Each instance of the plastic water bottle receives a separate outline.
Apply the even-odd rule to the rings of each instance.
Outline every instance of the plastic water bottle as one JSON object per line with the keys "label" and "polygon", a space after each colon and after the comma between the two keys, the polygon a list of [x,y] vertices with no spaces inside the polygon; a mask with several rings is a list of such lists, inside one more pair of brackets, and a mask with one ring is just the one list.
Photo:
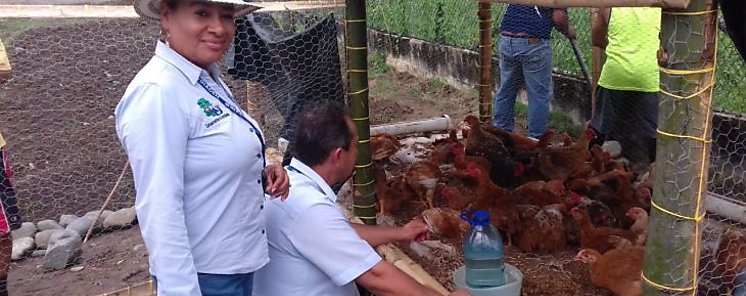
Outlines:
{"label": "plastic water bottle", "polygon": [[471,227],[464,239],[463,244],[465,259],[465,280],[468,285],[473,288],[478,288],[495,287],[504,285],[506,281],[504,270],[504,247],[502,239],[499,233],[491,224],[488,211],[474,211],[470,219],[463,215],[462,218],[470,223]]}

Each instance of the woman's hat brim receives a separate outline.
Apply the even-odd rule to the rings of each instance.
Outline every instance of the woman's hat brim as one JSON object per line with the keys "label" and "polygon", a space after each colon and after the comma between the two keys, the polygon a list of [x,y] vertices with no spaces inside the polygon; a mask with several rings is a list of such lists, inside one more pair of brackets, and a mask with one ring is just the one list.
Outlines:
{"label": "woman's hat brim", "polygon": [[[160,19],[160,0],[134,0],[133,6],[138,15],[144,18],[154,20]],[[232,5],[237,8],[233,16],[237,18],[262,8],[262,7],[247,3],[241,0],[204,0],[204,2],[211,3]]]}

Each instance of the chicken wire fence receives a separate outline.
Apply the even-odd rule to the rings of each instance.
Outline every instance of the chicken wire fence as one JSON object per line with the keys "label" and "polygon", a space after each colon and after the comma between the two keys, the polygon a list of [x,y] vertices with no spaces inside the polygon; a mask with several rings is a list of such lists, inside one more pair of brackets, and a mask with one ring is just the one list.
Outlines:
{"label": "chicken wire fence", "polygon": [[[114,129],[113,110],[130,80],[151,56],[159,32],[158,24],[132,19],[0,19],[0,38],[6,47],[13,69],[11,79],[0,86],[0,130],[7,140],[14,171],[13,184],[18,197],[23,220],[39,225],[41,220],[53,220],[64,225],[72,221],[60,216],[69,214],[80,217],[99,209],[108,195],[113,195],[106,210],[115,211],[132,207],[134,200],[134,185]],[[224,64],[226,81],[240,103],[262,122],[270,147],[292,134],[292,116],[309,103],[324,99],[344,99],[343,9],[257,13],[238,22],[236,43]],[[473,52],[478,46],[477,2],[472,1],[425,1],[375,0],[367,2],[370,51],[370,71],[376,71],[377,65],[393,64],[406,53],[422,59],[421,64],[434,66],[438,71],[410,69],[431,79],[440,79],[459,86],[474,87],[479,66]],[[712,146],[707,186],[710,193],[740,206],[746,203],[744,183],[744,127],[741,114],[745,112],[746,69],[727,37],[720,34],[714,106],[722,110],[712,121]],[[743,245],[743,224],[710,212],[704,225],[699,273],[701,295],[729,295],[728,286],[743,281],[746,254]],[[583,128],[567,122],[584,122],[590,113],[574,106],[589,107],[590,95],[571,47],[565,38],[555,31],[552,36],[555,96],[554,109],[563,111],[550,114],[549,127],[577,136]],[[590,67],[591,59],[589,9],[569,9],[571,24],[577,28],[580,51]],[[492,8],[494,55],[500,38],[498,30],[506,5],[494,4]],[[402,37],[425,41],[431,48],[427,51],[403,47]],[[517,107],[516,131],[525,132],[528,108]],[[452,54],[462,50],[472,51],[469,62],[462,65],[465,56]],[[102,218],[92,235],[105,231]],[[701,49],[688,49],[690,55],[701,54]],[[687,33],[693,36],[702,35],[696,28]],[[492,70],[497,81],[499,71],[496,64]],[[121,173],[124,177],[112,192]]]}

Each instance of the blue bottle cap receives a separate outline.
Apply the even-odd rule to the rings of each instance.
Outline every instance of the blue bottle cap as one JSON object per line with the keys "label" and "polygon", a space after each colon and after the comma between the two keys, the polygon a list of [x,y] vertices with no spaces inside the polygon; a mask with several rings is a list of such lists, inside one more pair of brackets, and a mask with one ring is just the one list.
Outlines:
{"label": "blue bottle cap", "polygon": [[488,212],[484,210],[478,210],[473,213],[471,221],[472,226],[473,225],[486,225],[490,223],[490,219],[489,212]]}

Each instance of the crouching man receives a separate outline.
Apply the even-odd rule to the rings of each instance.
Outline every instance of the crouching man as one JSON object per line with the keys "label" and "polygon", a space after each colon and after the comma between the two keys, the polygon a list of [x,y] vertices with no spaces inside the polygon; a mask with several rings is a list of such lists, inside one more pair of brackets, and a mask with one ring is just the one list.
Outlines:
{"label": "crouching man", "polygon": [[[266,220],[270,262],[256,273],[254,295],[265,296],[283,295],[288,296],[302,295],[345,296],[357,295],[356,282],[377,295],[439,295],[437,292],[420,284],[391,264],[382,260],[372,247],[394,241],[409,241],[420,238],[427,234],[427,226],[418,220],[401,227],[370,226],[350,223],[336,204],[337,197],[330,186],[348,179],[352,174],[356,160],[358,135],[349,112],[344,105],[336,103],[326,103],[306,111],[301,115],[294,133],[294,156],[287,168],[291,185],[289,198],[283,202],[278,199],[266,201]],[[450,295],[470,295],[465,292],[455,292]]]}

